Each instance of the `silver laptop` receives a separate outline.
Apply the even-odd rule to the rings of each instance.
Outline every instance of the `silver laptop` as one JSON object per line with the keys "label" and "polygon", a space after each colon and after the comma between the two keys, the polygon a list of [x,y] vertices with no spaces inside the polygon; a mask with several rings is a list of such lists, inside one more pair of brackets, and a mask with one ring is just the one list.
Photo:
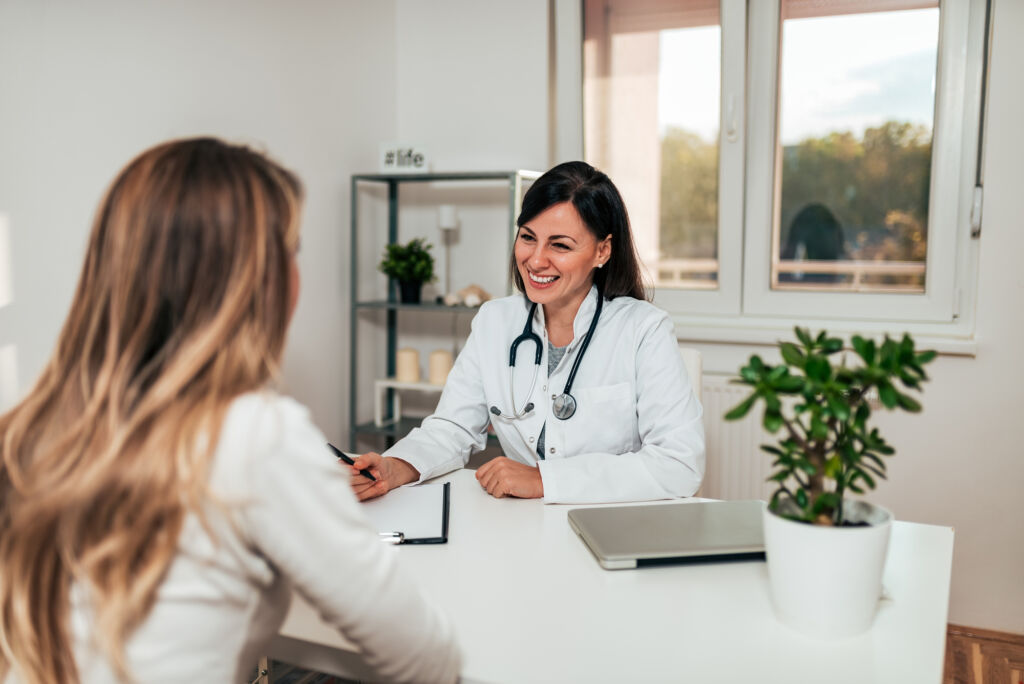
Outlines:
{"label": "silver laptop", "polygon": [[742,501],[672,503],[637,506],[582,508],[570,510],[568,514],[570,525],[591,551],[601,566],[607,569],[624,569],[650,565],[741,560],[761,560],[765,559],[762,520],[763,501]]}

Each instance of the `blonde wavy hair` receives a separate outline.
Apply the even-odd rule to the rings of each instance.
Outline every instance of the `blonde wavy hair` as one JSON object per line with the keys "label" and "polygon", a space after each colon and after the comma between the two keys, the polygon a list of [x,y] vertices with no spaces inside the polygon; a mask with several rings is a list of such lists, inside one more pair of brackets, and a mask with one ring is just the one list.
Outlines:
{"label": "blonde wavy hair", "polygon": [[257,151],[208,138],[173,141],[143,152],[117,176],[98,209],[73,303],[53,355],[31,393],[0,421],[0,682],[10,673],[30,684],[79,681],[68,627],[72,585],[83,590],[94,616],[94,634],[120,679],[130,679],[123,644],[151,610],[158,588],[174,556],[186,511],[200,511],[216,439],[228,405],[239,394],[262,387],[276,375],[293,302],[292,260],[297,249],[301,186],[296,177]]}

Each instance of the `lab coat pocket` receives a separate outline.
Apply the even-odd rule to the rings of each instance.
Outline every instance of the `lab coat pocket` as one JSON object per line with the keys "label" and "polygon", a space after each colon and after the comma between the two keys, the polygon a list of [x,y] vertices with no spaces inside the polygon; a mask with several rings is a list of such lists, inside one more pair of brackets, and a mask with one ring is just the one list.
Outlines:
{"label": "lab coat pocket", "polygon": [[579,391],[578,404],[578,411],[581,415],[583,425],[581,430],[574,430],[573,435],[581,441],[578,452],[594,452],[623,453],[632,449],[634,435],[636,431],[636,414],[633,390],[629,382],[616,383],[618,384],[588,387]]}

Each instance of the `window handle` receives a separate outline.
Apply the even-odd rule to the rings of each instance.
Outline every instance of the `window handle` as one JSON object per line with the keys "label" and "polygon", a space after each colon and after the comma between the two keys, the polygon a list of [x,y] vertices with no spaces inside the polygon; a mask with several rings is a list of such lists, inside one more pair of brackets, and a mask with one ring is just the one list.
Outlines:
{"label": "window handle", "polygon": [[735,94],[730,94],[726,100],[726,138],[728,142],[736,142],[739,137],[737,108],[737,98]]}

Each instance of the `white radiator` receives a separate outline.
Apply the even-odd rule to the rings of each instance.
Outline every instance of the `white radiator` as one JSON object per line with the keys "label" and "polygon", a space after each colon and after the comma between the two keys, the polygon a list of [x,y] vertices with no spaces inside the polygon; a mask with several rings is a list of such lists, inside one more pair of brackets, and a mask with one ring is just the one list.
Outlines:
{"label": "white radiator", "polygon": [[774,485],[765,481],[771,473],[771,456],[759,449],[760,445],[774,441],[761,427],[761,405],[756,405],[743,421],[725,421],[723,416],[750,394],[747,386],[729,384],[728,379],[704,375],[702,386],[707,455],[706,474],[699,496],[728,500],[753,499],[766,499],[771,495]]}

